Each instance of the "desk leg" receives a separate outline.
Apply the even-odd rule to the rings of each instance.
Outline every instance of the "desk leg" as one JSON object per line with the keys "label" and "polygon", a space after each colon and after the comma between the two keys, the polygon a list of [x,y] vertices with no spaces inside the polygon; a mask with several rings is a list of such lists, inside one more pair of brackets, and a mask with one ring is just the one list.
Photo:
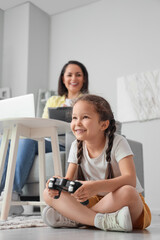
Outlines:
{"label": "desk leg", "polygon": [[58,135],[57,131],[55,127],[53,127],[51,131],[51,142],[52,146],[53,160],[54,170],[54,174],[57,176],[63,176],[62,171],[61,161],[60,156],[59,146]]}
{"label": "desk leg", "polygon": [[18,147],[19,135],[19,126],[14,126],[12,130],[11,142],[9,158],[8,165],[6,180],[4,192],[4,197],[2,205],[1,218],[1,220],[6,220],[8,216],[11,200],[12,191],[13,183],[14,176],[15,172],[16,159]]}
{"label": "desk leg", "polygon": [[2,177],[4,166],[5,161],[7,150],[9,138],[9,129],[4,129],[4,130],[1,143],[0,150],[0,182]]}
{"label": "desk leg", "polygon": [[[44,202],[43,196],[43,192],[45,188],[46,182],[46,175],[45,160],[45,146],[44,139],[40,139],[39,141],[38,139],[38,146],[39,162],[39,190],[40,198],[40,202]],[[44,207],[45,206],[41,206],[41,213],[42,211]]]}

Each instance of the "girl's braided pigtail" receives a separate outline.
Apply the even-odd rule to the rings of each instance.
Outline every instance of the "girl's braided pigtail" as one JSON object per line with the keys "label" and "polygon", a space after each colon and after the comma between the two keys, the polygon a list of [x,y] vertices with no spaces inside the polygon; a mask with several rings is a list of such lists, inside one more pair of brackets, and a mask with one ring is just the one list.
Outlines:
{"label": "girl's braided pigtail", "polygon": [[81,164],[80,166],[81,162],[81,161],[83,154],[83,142],[79,140],[77,140],[77,152],[78,166],[78,177],[77,175],[78,180],[85,180],[85,178],[81,168]]}
{"label": "girl's braided pigtail", "polygon": [[111,152],[113,144],[114,136],[114,134],[116,130],[115,120],[113,118],[110,122],[110,125],[108,131],[109,131],[108,138],[109,139],[108,142],[108,147],[106,151],[106,160],[108,163],[106,171],[106,179],[109,179],[114,178],[114,174],[111,162]]}
{"label": "girl's braided pigtail", "polygon": [[83,153],[83,143],[82,145],[83,142],[79,140],[77,140],[77,154],[78,164],[82,163],[81,162],[82,157]]}

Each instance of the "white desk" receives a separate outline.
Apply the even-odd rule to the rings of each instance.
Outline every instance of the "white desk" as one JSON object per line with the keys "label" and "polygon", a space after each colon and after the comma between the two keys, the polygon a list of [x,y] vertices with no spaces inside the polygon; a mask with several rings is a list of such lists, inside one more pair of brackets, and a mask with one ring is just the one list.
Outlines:
{"label": "white desk", "polygon": [[[57,175],[62,176],[62,170],[60,158],[59,148],[58,135],[70,131],[70,124],[62,121],[54,120],[50,119],[34,118],[16,118],[14,119],[7,119],[0,122],[0,127],[3,131],[3,135],[0,150],[0,182],[2,177],[5,159],[8,145],[9,139],[11,140],[10,151],[9,156],[7,173],[4,192],[4,198],[2,202],[1,220],[6,220],[8,216],[10,205],[40,205],[45,205],[43,198],[43,191],[45,187],[45,154],[44,137],[50,137],[52,146],[54,170],[54,174]],[[39,171],[40,193],[40,201],[36,202],[11,202],[11,198],[14,178],[16,161],[18,146],[19,138],[21,137],[30,138],[38,141],[39,165]]]}

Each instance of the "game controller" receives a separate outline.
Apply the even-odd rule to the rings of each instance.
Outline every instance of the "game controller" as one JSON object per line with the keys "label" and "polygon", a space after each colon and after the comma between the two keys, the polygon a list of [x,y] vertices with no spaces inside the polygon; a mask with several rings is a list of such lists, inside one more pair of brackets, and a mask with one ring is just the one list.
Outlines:
{"label": "game controller", "polygon": [[[62,190],[70,193],[74,193],[81,185],[82,187],[82,183],[81,183],[78,181],[72,181],[62,178],[64,179],[58,178],[50,178],[48,185],[48,188],[54,190],[52,189],[57,190],[59,191],[59,195],[54,197],[56,199],[58,199],[60,196]],[[87,200],[83,202],[80,202],[84,205],[86,205],[90,202]]]}

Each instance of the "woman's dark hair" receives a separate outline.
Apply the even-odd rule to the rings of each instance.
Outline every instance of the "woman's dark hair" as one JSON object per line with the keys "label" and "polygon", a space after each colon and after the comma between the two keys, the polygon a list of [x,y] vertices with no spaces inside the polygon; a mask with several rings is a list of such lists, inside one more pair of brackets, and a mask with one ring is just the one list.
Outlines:
{"label": "woman's dark hair", "polygon": [[[99,116],[99,120],[102,121],[110,120],[109,121],[109,125],[107,129],[104,132],[105,135],[108,135],[108,147],[106,151],[106,160],[108,163],[106,172],[107,174],[106,178],[108,179],[114,177],[113,171],[111,163],[111,150],[113,145],[114,135],[114,134],[116,130],[116,126],[114,116],[109,103],[103,98],[99,96],[95,95],[87,94],[78,98],[75,102],[73,106],[78,102],[81,101],[85,101],[92,104],[94,107]],[[82,145],[83,147],[82,141],[77,140],[78,148],[77,152],[78,164],[80,164],[83,153],[83,150]]]}
{"label": "woman's dark hair", "polygon": [[88,78],[88,72],[85,66],[81,63],[77,61],[73,60],[70,61],[64,65],[62,69],[59,77],[58,86],[58,95],[63,96],[63,95],[67,96],[68,95],[68,91],[63,82],[63,77],[65,72],[68,65],[73,64],[78,65],[81,69],[83,73],[84,77],[84,83],[81,90],[81,93],[88,93],[88,83],[89,85]]}

